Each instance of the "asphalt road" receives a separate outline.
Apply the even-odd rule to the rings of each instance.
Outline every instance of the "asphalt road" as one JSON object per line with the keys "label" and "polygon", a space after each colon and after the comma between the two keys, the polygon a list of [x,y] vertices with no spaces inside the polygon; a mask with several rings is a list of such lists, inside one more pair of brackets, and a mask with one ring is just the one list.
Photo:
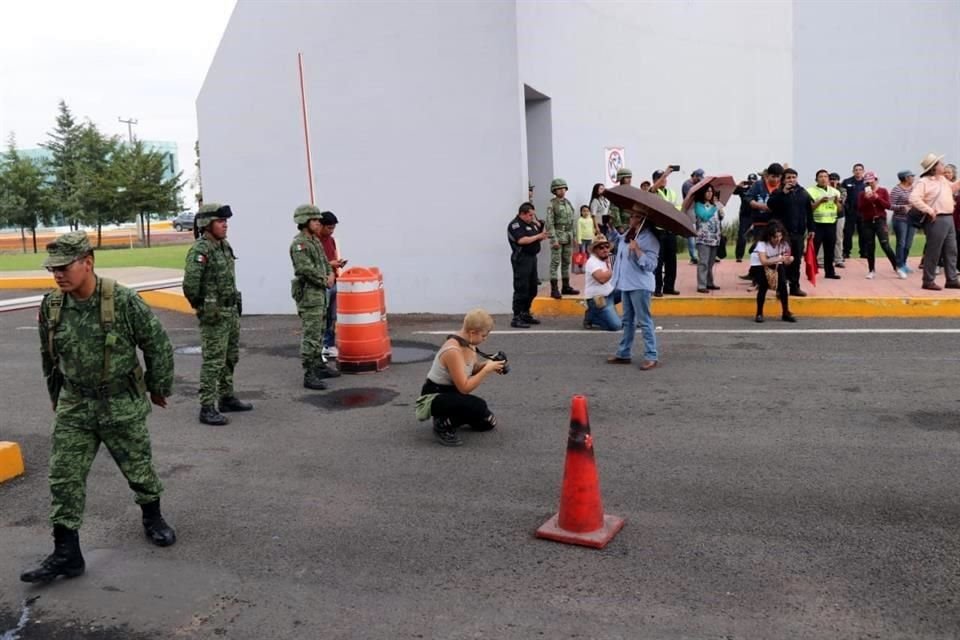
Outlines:
{"label": "asphalt road", "polygon": [[[17,574],[50,552],[45,472],[51,416],[40,380],[34,311],[0,314],[0,439],[18,441],[24,449],[28,474],[0,487],[0,639],[265,638],[960,638],[960,415],[956,385],[960,334],[749,333],[758,329],[953,328],[954,321],[771,321],[759,327],[746,319],[660,319],[662,367],[649,372],[604,364],[616,341],[615,333],[493,334],[486,346],[508,352],[513,372],[480,387],[501,423],[494,433],[465,433],[466,446],[449,450],[433,443],[429,426],[413,418],[413,404],[429,363],[397,364],[381,374],[340,378],[329,393],[301,389],[295,321],[291,318],[245,317],[238,379],[240,395],[257,406],[224,429],[196,423],[199,356],[178,354],[176,396],[150,419],[156,463],[166,487],[163,510],[180,535],[176,547],[155,549],[144,540],[132,496],[108,455],[102,451],[91,473],[82,543],[87,561],[87,575],[39,589],[18,583]],[[603,551],[536,540],[532,532],[557,509],[572,394],[587,394],[606,510],[628,523]],[[393,318],[394,345],[406,349],[439,344],[443,337],[413,332],[455,328],[452,319]],[[195,346],[199,338],[190,317],[160,312],[177,348]],[[578,329],[578,320],[566,317],[543,328]]]}

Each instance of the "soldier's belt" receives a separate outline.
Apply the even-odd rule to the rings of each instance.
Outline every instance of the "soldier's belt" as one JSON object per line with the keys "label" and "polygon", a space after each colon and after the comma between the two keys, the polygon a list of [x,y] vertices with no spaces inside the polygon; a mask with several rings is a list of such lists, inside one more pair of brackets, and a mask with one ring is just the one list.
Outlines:
{"label": "soldier's belt", "polygon": [[114,396],[130,392],[132,387],[130,378],[132,372],[123,379],[106,384],[92,387],[76,383],[64,377],[63,387],[70,392],[85,398],[102,400]]}

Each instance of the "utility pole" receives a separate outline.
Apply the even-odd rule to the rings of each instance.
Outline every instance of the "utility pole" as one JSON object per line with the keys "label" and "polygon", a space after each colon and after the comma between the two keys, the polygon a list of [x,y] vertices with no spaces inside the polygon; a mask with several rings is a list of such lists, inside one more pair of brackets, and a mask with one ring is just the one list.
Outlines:
{"label": "utility pole", "polygon": [[133,141],[132,126],[138,124],[138,120],[131,118],[125,119],[118,117],[119,122],[127,124],[128,128],[128,140],[132,145]]}
{"label": "utility pole", "polygon": [[[148,220],[146,231],[144,227],[143,215],[142,212],[137,217],[137,232],[138,238],[141,242],[145,242],[147,247],[149,245],[149,222]],[[133,142],[132,126],[138,124],[138,120],[133,118],[124,119],[118,116],[118,121],[127,124],[128,130],[128,141],[132,148]]]}

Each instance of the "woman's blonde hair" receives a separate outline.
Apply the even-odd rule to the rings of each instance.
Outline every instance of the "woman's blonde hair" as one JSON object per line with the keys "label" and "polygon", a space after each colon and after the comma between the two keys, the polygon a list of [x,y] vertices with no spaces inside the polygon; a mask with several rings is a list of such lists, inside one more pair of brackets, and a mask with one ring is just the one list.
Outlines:
{"label": "woman's blonde hair", "polygon": [[465,315],[463,322],[463,331],[485,331],[489,332],[494,327],[494,321],[491,315],[483,309],[478,308],[470,311]]}

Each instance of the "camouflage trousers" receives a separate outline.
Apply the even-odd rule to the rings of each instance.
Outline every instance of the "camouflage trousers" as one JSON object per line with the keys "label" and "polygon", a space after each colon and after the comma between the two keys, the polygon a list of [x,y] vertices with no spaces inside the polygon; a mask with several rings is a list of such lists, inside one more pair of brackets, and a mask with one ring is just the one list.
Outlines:
{"label": "camouflage trousers", "polygon": [[570,268],[573,243],[562,244],[557,248],[551,247],[551,253],[549,273],[549,280],[556,280],[558,267],[560,268],[562,280],[569,279],[569,272]]}
{"label": "camouflage trousers", "polygon": [[301,319],[302,327],[302,335],[300,351],[301,359],[304,372],[323,365],[322,354],[324,333],[326,329],[326,309],[322,306],[297,309]]}
{"label": "camouflage trousers", "polygon": [[135,494],[136,504],[145,504],[158,500],[162,492],[162,485],[153,467],[150,441],[145,418],[134,421],[88,427],[71,426],[58,421],[54,424],[52,448],[49,464],[49,484],[52,498],[50,517],[51,523],[75,530],[81,528],[85,505],[87,476],[101,443],[105,445]]}
{"label": "camouflage trousers", "polygon": [[236,310],[223,314],[219,322],[213,323],[201,323],[201,346],[203,359],[200,377],[200,395],[201,405],[214,406],[220,398],[234,395],[234,371],[239,359],[239,341],[240,323]]}

